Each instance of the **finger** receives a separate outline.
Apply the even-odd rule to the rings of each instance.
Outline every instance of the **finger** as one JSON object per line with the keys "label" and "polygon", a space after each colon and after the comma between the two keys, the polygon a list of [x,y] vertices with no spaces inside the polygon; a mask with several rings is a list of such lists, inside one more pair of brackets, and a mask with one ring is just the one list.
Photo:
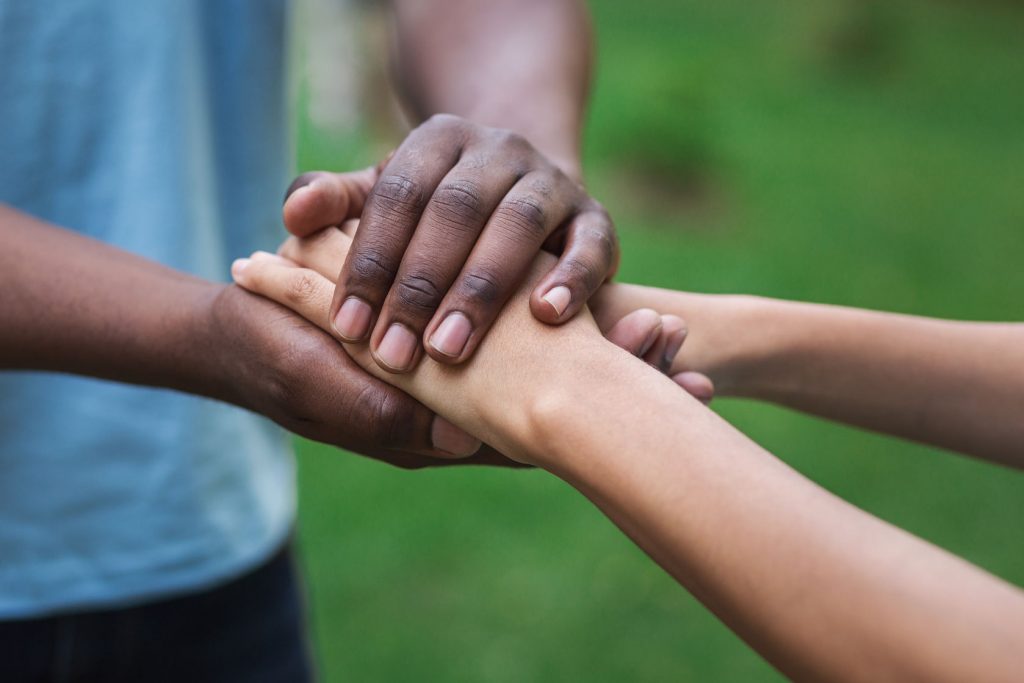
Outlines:
{"label": "finger", "polygon": [[697,372],[689,371],[676,374],[672,377],[673,381],[697,399],[706,404],[712,400],[714,395],[714,386],[712,380],[705,375]]}
{"label": "finger", "polygon": [[[468,457],[479,450],[481,442],[440,416],[436,416],[409,396],[367,374],[363,379],[365,387],[352,392],[359,400],[349,411],[352,415],[363,414],[365,419],[354,420],[368,425],[368,444],[360,449],[365,452],[375,449],[398,449],[435,457]],[[313,270],[297,266],[279,256],[258,252],[248,259],[239,259],[233,264],[232,274],[238,284],[287,308],[326,331],[330,329],[328,310],[334,287],[329,280]]]}
{"label": "finger", "polygon": [[651,309],[640,309],[630,313],[615,323],[605,336],[610,341],[635,356],[642,357],[661,336],[662,324],[662,317]]}
{"label": "finger", "polygon": [[687,327],[684,321],[676,315],[663,315],[661,319],[662,324],[660,336],[644,355],[644,360],[654,367],[664,373],[668,373],[685,340],[687,333]]}
{"label": "finger", "polygon": [[547,170],[526,174],[504,197],[490,218],[481,236],[424,332],[425,346],[431,357],[443,363],[458,363],[470,357],[505,303],[516,289],[531,266],[543,242],[568,216],[577,198],[556,190],[561,183],[557,175]]}
{"label": "finger", "polygon": [[302,266],[312,269],[333,282],[338,274],[338,264],[343,262],[347,255],[351,245],[351,238],[338,228],[325,228],[306,237],[289,237],[278,250],[279,254]]}
{"label": "finger", "polygon": [[283,218],[286,229],[294,235],[305,236],[327,226],[339,225],[347,220],[361,215],[368,195],[377,177],[377,169],[373,167],[347,173],[311,172],[300,175],[288,189],[283,209]]}
{"label": "finger", "polygon": [[358,342],[366,338],[397,274],[403,256],[429,199],[443,178],[455,164],[461,152],[461,141],[442,134],[435,135],[421,127],[409,135],[381,173],[365,204],[359,229],[340,273],[331,310],[334,321],[333,329],[336,336],[345,341]]}
{"label": "finger", "polygon": [[619,255],[617,238],[611,219],[601,206],[594,204],[575,216],[566,228],[564,249],[557,264],[541,281],[533,291],[530,303],[532,312],[537,319],[550,324],[558,324],[571,319],[608,278],[613,275],[618,264]]}
{"label": "finger", "polygon": [[330,331],[329,309],[334,287],[329,280],[313,270],[289,264],[287,260],[281,257],[257,252],[248,259],[237,259],[232,266],[231,273],[236,284],[256,294],[266,297],[291,310],[326,331]]}
{"label": "finger", "polygon": [[[371,346],[384,369],[402,373],[415,366],[422,354],[420,339],[442,300],[464,265],[489,218],[520,177],[508,165],[489,164],[486,159],[466,155],[447,175],[434,192],[408,245],[396,277],[382,307],[371,337]],[[461,338],[449,336],[448,355],[459,355],[468,338],[469,326],[463,325]],[[394,343],[397,334],[402,343]]]}

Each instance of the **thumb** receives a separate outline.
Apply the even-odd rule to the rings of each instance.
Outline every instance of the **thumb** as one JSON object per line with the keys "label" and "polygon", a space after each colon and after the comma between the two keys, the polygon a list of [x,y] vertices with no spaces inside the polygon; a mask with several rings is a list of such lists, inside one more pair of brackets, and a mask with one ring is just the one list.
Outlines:
{"label": "thumb", "polygon": [[304,237],[328,226],[339,225],[348,220],[360,216],[369,193],[378,178],[378,167],[370,167],[360,170],[342,173],[317,171],[305,173],[297,177],[287,189],[283,211],[284,225],[289,232],[299,237]]}

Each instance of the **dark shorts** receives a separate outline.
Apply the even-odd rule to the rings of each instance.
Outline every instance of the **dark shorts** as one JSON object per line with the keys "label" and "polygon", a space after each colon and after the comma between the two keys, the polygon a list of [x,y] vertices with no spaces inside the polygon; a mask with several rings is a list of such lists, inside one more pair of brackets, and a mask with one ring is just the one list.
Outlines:
{"label": "dark shorts", "polygon": [[82,681],[137,682],[304,683],[313,679],[306,638],[302,598],[290,548],[285,548],[256,570],[225,585],[204,592],[129,608],[64,615],[39,619],[0,622],[0,680],[5,683]]}

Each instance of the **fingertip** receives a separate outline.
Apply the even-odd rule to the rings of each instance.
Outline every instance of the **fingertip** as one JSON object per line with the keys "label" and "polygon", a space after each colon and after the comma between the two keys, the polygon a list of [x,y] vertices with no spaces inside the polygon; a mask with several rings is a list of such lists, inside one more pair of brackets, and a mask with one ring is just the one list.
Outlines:
{"label": "fingertip", "polygon": [[435,416],[431,426],[431,441],[434,448],[452,457],[459,458],[467,458],[477,453],[482,446],[482,441],[471,435],[441,416]]}
{"label": "fingertip", "polygon": [[310,184],[323,173],[315,170],[301,174],[294,179],[287,189],[284,198],[283,204],[287,204],[288,200],[296,193]]}
{"label": "fingertip", "polygon": [[535,297],[531,297],[531,309],[537,319],[549,324],[559,324],[571,318],[579,308],[574,299],[571,289],[562,283],[545,288],[539,288],[535,292]]}
{"label": "fingertip", "polygon": [[348,194],[343,191],[339,191],[323,180],[315,179],[308,184],[297,189],[287,200],[283,209],[283,219],[287,230],[296,236],[304,237],[315,231],[330,225],[340,217],[345,217],[348,209]]}
{"label": "fingertip", "polygon": [[230,270],[233,280],[237,283],[241,284],[241,281],[244,279],[246,270],[251,263],[251,259],[247,258],[238,258],[231,265]]}
{"label": "fingertip", "polygon": [[436,326],[429,324],[423,335],[423,343],[425,351],[434,360],[445,364],[454,365],[459,364],[472,355],[476,345],[472,343],[474,330],[473,324],[467,315],[459,311],[451,311],[444,315]]}
{"label": "fingertip", "polygon": [[703,403],[707,404],[714,398],[714,385],[711,379],[705,375],[701,373],[690,371],[685,371],[672,376],[674,382]]}

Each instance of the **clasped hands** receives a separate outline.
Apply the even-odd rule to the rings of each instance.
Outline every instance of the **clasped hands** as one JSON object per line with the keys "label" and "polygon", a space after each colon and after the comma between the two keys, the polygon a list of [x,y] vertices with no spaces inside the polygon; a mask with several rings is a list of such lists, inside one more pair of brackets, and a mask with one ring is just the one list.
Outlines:
{"label": "clasped hands", "polygon": [[[447,418],[458,416],[456,391],[444,405],[421,405],[402,389],[423,400],[413,387],[446,368],[468,365],[484,338],[496,349],[514,339],[518,345],[540,344],[557,326],[598,332],[584,304],[613,273],[618,261],[617,239],[607,214],[577,183],[551,164],[519,136],[442,115],[417,128],[383,165],[350,173],[310,173],[299,177],[290,187],[283,212],[286,227],[293,234],[275,255],[260,253],[236,262],[231,271],[237,284],[278,304],[319,328],[319,334],[292,314],[278,317],[291,339],[277,351],[296,372],[275,368],[268,379],[272,406],[254,406],[294,432],[407,467],[458,462],[513,464],[480,442],[487,430],[458,428]],[[667,372],[687,333],[682,320],[643,309],[612,320],[597,313],[608,340]],[[677,382],[697,395],[710,399],[710,382],[695,373],[680,373]],[[309,365],[318,369],[322,382],[310,381]],[[504,308],[508,324],[494,323]],[[324,415],[325,406],[346,416]],[[481,379],[488,374],[475,367],[471,373]],[[487,382],[501,381],[501,373],[492,373]]]}

